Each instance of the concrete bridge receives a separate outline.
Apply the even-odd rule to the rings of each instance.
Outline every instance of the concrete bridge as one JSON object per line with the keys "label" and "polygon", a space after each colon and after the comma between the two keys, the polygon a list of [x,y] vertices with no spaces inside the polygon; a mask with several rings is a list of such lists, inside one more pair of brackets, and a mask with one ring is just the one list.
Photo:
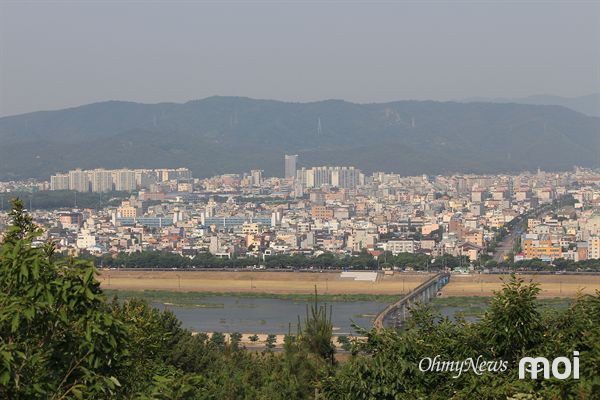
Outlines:
{"label": "concrete bridge", "polygon": [[425,303],[437,295],[438,291],[450,280],[450,273],[440,273],[428,279],[412,291],[405,295],[398,301],[388,306],[375,317],[374,324],[375,329],[382,329],[386,327],[401,327],[406,320],[409,313],[408,307],[417,302]]}

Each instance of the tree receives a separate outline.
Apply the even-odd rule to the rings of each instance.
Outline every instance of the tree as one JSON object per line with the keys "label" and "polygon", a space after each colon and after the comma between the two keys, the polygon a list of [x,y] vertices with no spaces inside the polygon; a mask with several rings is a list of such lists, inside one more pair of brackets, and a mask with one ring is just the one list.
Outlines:
{"label": "tree", "polygon": [[239,349],[239,345],[241,341],[242,337],[242,334],[238,332],[234,332],[230,334],[230,345],[233,350],[237,350]]}
{"label": "tree", "polygon": [[[411,316],[403,331],[388,329],[363,332],[368,341],[356,343],[356,354],[322,383],[321,392],[327,399],[390,399],[419,398],[436,399],[459,398],[495,399],[502,398],[595,398],[600,389],[597,373],[600,360],[600,292],[593,296],[580,296],[565,313],[555,312],[541,315],[537,310],[535,298],[539,291],[537,284],[525,282],[514,276],[505,282],[502,290],[495,294],[488,312],[482,321],[471,324],[460,318],[454,321],[442,317],[427,306],[411,308]],[[524,355],[545,357],[549,359],[570,354],[575,350],[580,352],[580,380],[518,380],[518,359]],[[435,372],[424,373],[418,367],[422,359],[438,355],[441,361],[465,360],[480,355],[486,360],[505,360],[509,368],[503,372],[488,372],[480,376],[473,373],[463,373],[458,380],[450,378],[454,373]]]}
{"label": "tree", "polygon": [[272,334],[268,334],[265,343],[266,350],[271,352],[274,347],[275,349],[276,335]]}
{"label": "tree", "polygon": [[[162,374],[165,364],[175,364],[175,358],[180,353],[176,350],[180,349],[186,338],[192,338],[190,333],[181,328],[181,323],[170,310],[162,311],[152,307],[145,301],[137,299],[133,299],[123,302],[113,299],[111,306],[113,316],[124,323],[127,334],[127,340],[122,346],[127,350],[129,362],[117,370],[119,380],[124,381],[123,388],[125,396],[145,392],[149,384],[157,374]],[[189,356],[197,359],[201,352],[197,352]],[[178,359],[180,364],[185,363]]]}
{"label": "tree", "polygon": [[318,356],[327,361],[331,364],[335,364],[335,347],[332,341],[333,326],[331,321],[332,307],[329,308],[329,314],[327,311],[327,305],[319,305],[318,300],[317,292],[315,287],[315,295],[314,302],[310,307],[310,315],[309,312],[309,307],[307,304],[306,315],[303,328],[298,316],[298,341],[303,347],[307,351]]}
{"label": "tree", "polygon": [[99,282],[94,278],[95,268],[88,263],[71,260],[59,263],[52,260],[53,246],[49,244],[42,248],[32,248],[31,243],[40,233],[26,212],[21,201],[14,199],[10,217],[12,221],[0,249],[0,397],[14,399],[41,399],[69,397],[102,398],[115,396],[119,391],[120,382],[115,376],[119,366],[126,361],[126,355],[123,351],[126,338],[126,331],[122,323],[112,315],[99,288]]}
{"label": "tree", "polygon": [[223,333],[219,332],[214,332],[211,337],[209,343],[222,351],[225,347],[225,337]]}
{"label": "tree", "polygon": [[482,324],[485,340],[490,349],[491,355],[512,361],[526,350],[532,348],[541,341],[542,333],[541,316],[537,309],[536,297],[540,290],[537,283],[525,283],[523,279],[512,275],[500,291],[496,293],[491,302],[489,311],[484,316]]}
{"label": "tree", "polygon": [[351,347],[351,343],[348,337],[344,335],[341,335],[337,337],[337,342],[340,343],[342,349],[346,351],[350,351]]}

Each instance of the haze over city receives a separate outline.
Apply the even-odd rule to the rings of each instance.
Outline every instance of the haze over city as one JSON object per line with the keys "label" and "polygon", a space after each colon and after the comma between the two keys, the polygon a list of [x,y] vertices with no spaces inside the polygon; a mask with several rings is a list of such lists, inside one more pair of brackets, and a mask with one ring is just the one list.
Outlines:
{"label": "haze over city", "polygon": [[333,98],[362,103],[410,99],[452,100],[478,96],[515,98],[543,94],[573,97],[600,92],[600,4],[596,2],[377,2],[373,3],[229,2],[24,2],[2,1],[0,5],[0,116],[77,106],[103,100],[124,100],[151,103],[198,99],[216,95],[227,95],[291,101],[313,101]]}

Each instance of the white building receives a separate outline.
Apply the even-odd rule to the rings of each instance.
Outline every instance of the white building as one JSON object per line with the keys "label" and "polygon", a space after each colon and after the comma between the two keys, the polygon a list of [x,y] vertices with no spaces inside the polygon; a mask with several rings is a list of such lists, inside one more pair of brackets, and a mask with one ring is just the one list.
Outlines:
{"label": "white building", "polygon": [[69,174],[58,174],[51,176],[51,181],[50,190],[69,190]]}
{"label": "white building", "polygon": [[354,188],[364,184],[364,176],[359,169],[351,166],[347,167],[336,166],[332,167],[326,166],[320,166],[322,167],[303,168],[297,171],[296,178],[303,188],[319,188],[323,186],[329,186],[341,188]]}
{"label": "white building", "polygon": [[392,254],[396,255],[400,253],[414,253],[417,248],[416,242],[412,240],[391,240],[384,244],[384,249],[387,251],[392,252]]}
{"label": "white building", "polygon": [[69,171],[69,189],[80,192],[89,192],[90,186],[90,182],[89,175],[87,171],[82,171],[80,168],[75,170]]}
{"label": "white building", "polygon": [[82,249],[87,249],[96,246],[96,236],[90,233],[90,231],[85,229],[82,229],[80,233],[77,236],[76,244],[77,248]]}
{"label": "white building", "polygon": [[112,172],[104,169],[96,169],[89,172],[91,182],[92,192],[100,193],[103,192],[109,192],[113,190],[113,179]]}
{"label": "white building", "polygon": [[296,176],[297,163],[298,155],[288,155],[286,154],[284,158],[284,170],[285,174],[284,176],[286,179],[293,178]]}
{"label": "white building", "polygon": [[116,191],[134,191],[136,188],[136,174],[134,170],[121,169],[113,171],[113,178]]}

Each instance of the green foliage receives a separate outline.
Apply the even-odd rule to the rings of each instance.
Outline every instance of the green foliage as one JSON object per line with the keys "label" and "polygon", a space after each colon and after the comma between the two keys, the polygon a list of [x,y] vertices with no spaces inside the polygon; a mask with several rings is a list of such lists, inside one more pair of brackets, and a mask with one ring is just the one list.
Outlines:
{"label": "green foliage", "polygon": [[532,348],[541,341],[543,333],[541,316],[537,309],[536,297],[540,290],[538,283],[531,282],[527,284],[521,279],[512,274],[501,290],[492,299],[489,310],[484,316],[482,323],[482,330],[487,344],[493,356],[513,361],[527,350]]}
{"label": "green foliage", "polygon": [[315,295],[314,302],[310,307],[310,315],[309,312],[309,307],[307,304],[306,315],[303,328],[298,316],[298,343],[302,348],[310,353],[318,356],[333,365],[335,361],[334,355],[335,353],[335,347],[332,340],[333,325],[331,321],[332,309],[330,305],[328,314],[327,309],[327,304],[319,305],[317,293],[315,287]]}
{"label": "green foliage", "polygon": [[419,253],[401,253],[394,256],[388,252],[378,262],[369,252],[363,252],[350,256],[339,256],[328,252],[315,257],[311,257],[300,255],[275,255],[265,257],[264,262],[259,262],[257,258],[220,258],[207,253],[201,253],[192,258],[165,251],[145,251],[134,253],[120,253],[115,257],[109,254],[89,258],[96,266],[111,267],[142,268],[241,268],[249,267],[261,263],[268,268],[293,269],[341,269],[374,270],[384,266],[395,267],[403,269],[408,267],[418,270],[437,270],[447,267],[451,268],[468,265],[467,257],[455,257],[451,255],[446,255],[433,259],[429,256]]}
{"label": "green foliage", "polygon": [[114,317],[123,322],[127,333],[127,341],[122,345],[129,355],[129,362],[119,369],[119,378],[124,381],[123,390],[125,394],[142,393],[147,387],[148,382],[152,380],[155,375],[163,372],[165,363],[172,360],[174,352],[173,350],[184,338],[192,336],[180,327],[180,323],[171,311],[162,312],[149,306],[145,301],[134,299],[121,303],[114,299],[111,306]]}
{"label": "green foliage", "polygon": [[[13,399],[113,399],[432,399],[567,398],[590,399],[600,393],[600,294],[579,296],[567,309],[541,313],[536,299],[539,287],[512,276],[491,300],[488,310],[479,322],[468,323],[460,317],[452,321],[439,315],[428,304],[411,307],[411,316],[403,331],[389,329],[363,332],[367,340],[350,343],[347,337],[339,337],[338,342],[353,352],[350,361],[340,364],[335,362],[332,338],[331,308],[319,304],[316,297],[296,335],[286,334],[283,352],[248,352],[239,350],[240,333],[233,333],[228,344],[222,333],[195,335],[184,329],[171,312],[155,310],[144,301],[135,299],[107,302],[96,281],[94,267],[83,261],[54,259],[52,246],[31,248],[32,240],[40,234],[18,200],[11,214],[12,223],[0,248],[0,398]],[[517,380],[516,360],[525,355],[553,358],[560,355],[570,356],[574,350],[580,353],[580,380]],[[487,361],[502,359],[510,363],[507,371],[480,375],[465,371],[458,380],[443,372],[422,373],[418,367],[421,358],[436,356],[443,360],[463,360],[481,355]],[[267,348],[274,346],[275,335],[268,335]],[[258,335],[249,339],[256,343]]]}
{"label": "green foliage", "polygon": [[[304,302],[314,300],[314,294],[288,293],[246,292],[185,292],[161,290],[146,290],[142,291],[132,290],[119,290],[103,289],[104,293],[109,297],[116,294],[121,299],[127,299],[140,298],[152,303],[168,303],[185,306],[185,305],[192,306],[198,305],[207,306],[220,306],[220,303],[207,303],[205,297],[225,296],[244,298],[262,298],[277,299]],[[398,297],[397,295],[373,294],[320,294],[319,299],[323,301],[332,302],[367,301],[385,303],[390,303],[396,301]]]}
{"label": "green foliage", "polygon": [[32,224],[30,216],[25,213],[21,201],[15,200],[10,214],[13,224],[8,230],[0,251],[0,398],[22,399],[74,397],[79,398],[104,398],[113,396],[119,392],[121,384],[116,375],[118,371],[117,365],[125,360],[124,344],[126,340],[126,331],[122,322],[112,315],[94,277],[95,271],[92,265],[72,260],[59,264],[51,261],[52,247],[31,248],[31,240],[39,234]]}
{"label": "green foliage", "polygon": [[202,375],[190,374],[185,374],[175,369],[171,369],[164,371],[162,375],[155,375],[152,380],[151,387],[148,394],[143,394],[137,397],[141,400],[193,400],[201,398],[205,398],[204,392],[201,388],[203,381]]}
{"label": "green foliage", "polygon": [[225,337],[223,333],[219,332],[214,332],[211,336],[210,340],[210,344],[221,350],[225,349]]}
{"label": "green foliage", "polygon": [[[47,210],[63,208],[71,208],[75,207],[84,208],[102,209],[108,206],[115,206],[119,204],[121,200],[127,198],[132,193],[124,192],[92,193],[84,193],[66,190],[54,191],[45,190],[30,193],[24,192],[16,192],[10,193],[10,196],[22,199],[28,207],[30,204],[33,209],[38,209]],[[0,197],[5,195],[0,192]]]}
{"label": "green foliage", "polygon": [[352,345],[349,338],[348,337],[344,335],[341,335],[337,337],[337,342],[340,343],[342,349],[346,351],[350,351],[352,346]]}
{"label": "green foliage", "polygon": [[[404,331],[386,330],[365,332],[368,341],[356,344],[357,354],[321,384],[322,394],[329,399],[423,399],[471,398],[484,399],[517,398],[553,399],[566,398],[593,398],[600,390],[600,380],[597,373],[600,360],[600,292],[593,296],[582,296],[566,311],[540,315],[536,307],[535,297],[538,292],[537,286],[512,276],[491,301],[490,309],[482,321],[470,324],[459,318],[453,322],[434,313],[429,306],[418,306],[412,309],[410,319]],[[551,360],[560,355],[570,356],[575,349],[580,352],[580,380],[518,380],[518,359],[522,356],[544,356]],[[479,376],[468,370],[456,379],[451,372],[422,372],[417,368],[421,358],[437,356],[444,361],[463,360],[481,355],[485,361],[503,360],[509,362],[506,372],[488,372]]]}
{"label": "green foliage", "polygon": [[230,345],[233,350],[238,350],[239,348],[239,342],[240,344],[242,338],[242,334],[238,332],[234,332],[230,334]]}
{"label": "green foliage", "polygon": [[276,342],[276,335],[272,334],[268,334],[265,343],[266,350],[268,351],[272,351],[273,348],[275,348]]}

